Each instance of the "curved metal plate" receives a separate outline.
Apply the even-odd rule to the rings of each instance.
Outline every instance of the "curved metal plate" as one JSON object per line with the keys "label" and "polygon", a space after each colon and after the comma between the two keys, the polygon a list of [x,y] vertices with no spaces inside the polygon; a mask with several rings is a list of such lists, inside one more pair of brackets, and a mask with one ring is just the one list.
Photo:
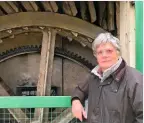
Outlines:
{"label": "curved metal plate", "polygon": [[68,30],[75,32],[77,32],[81,34],[94,39],[99,33],[106,32],[106,31],[99,27],[82,20],[75,17],[71,17],[66,15],[54,13],[48,12],[20,12],[22,13],[18,13],[2,16],[0,16],[0,22],[1,26],[0,27],[0,31],[1,31],[13,28],[21,27],[26,26],[46,26],[60,28]]}

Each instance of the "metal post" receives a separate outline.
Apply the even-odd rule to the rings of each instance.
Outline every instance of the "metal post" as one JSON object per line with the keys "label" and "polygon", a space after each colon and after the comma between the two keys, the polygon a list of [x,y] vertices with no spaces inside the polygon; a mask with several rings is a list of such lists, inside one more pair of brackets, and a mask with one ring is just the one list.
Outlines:
{"label": "metal post", "polygon": [[135,4],[135,13],[136,17],[135,15],[136,19],[136,69],[137,69],[141,72],[143,72],[143,1],[136,1]]}

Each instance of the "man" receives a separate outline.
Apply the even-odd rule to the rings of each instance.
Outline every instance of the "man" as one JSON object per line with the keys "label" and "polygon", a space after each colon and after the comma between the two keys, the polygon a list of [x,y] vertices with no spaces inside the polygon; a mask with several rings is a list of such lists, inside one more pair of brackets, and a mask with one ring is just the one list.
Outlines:
{"label": "man", "polygon": [[[124,60],[120,55],[120,48],[119,39],[113,36],[109,33],[102,33],[98,35],[98,36],[94,41],[92,45],[93,53],[97,60],[98,64],[91,72],[85,81],[77,85],[72,96],[72,111],[73,115],[81,121],[84,119],[87,119],[88,123],[143,123],[143,96],[142,92],[143,86],[143,75],[135,69],[131,67],[128,66]],[[88,117],[87,115],[82,105],[82,104],[88,97]]]}

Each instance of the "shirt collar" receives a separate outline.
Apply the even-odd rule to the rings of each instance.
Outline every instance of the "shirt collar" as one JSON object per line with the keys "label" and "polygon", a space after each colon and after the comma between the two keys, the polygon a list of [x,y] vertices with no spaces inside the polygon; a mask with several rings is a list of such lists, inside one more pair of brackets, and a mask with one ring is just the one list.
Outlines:
{"label": "shirt collar", "polygon": [[112,65],[111,67],[107,69],[102,73],[101,69],[98,64],[91,72],[92,73],[99,77],[103,82],[104,80],[105,79],[111,74],[115,71],[117,70],[120,65],[122,61],[122,59],[120,56],[119,59],[116,64]]}

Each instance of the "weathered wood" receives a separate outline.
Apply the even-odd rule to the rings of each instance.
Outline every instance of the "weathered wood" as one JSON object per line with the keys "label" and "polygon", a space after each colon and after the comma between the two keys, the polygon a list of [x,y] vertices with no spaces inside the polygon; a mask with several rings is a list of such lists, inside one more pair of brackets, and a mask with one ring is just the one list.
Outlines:
{"label": "weathered wood", "polygon": [[83,20],[88,20],[87,13],[87,5],[85,1],[80,1],[80,8],[81,16]]}
{"label": "weathered wood", "polygon": [[97,2],[99,11],[98,10],[99,14],[99,20],[98,21],[99,25],[103,27],[103,25],[105,25],[106,9],[106,2],[104,1],[99,1]]}
{"label": "weathered wood", "polygon": [[34,2],[36,1],[29,1],[31,5],[35,11],[38,11],[38,7],[36,3]]}
{"label": "weathered wood", "polygon": [[107,22],[108,30],[111,31],[115,29],[114,22],[114,2],[110,2],[110,0],[107,5],[108,9],[108,16],[107,14],[108,19]]}
{"label": "weathered wood", "polygon": [[50,1],[51,9],[52,7],[53,12],[57,12],[58,11],[58,7],[55,1]]}
{"label": "weathered wood", "polygon": [[4,14],[1,10],[0,8],[0,16],[4,15]]}
{"label": "weathered wood", "polygon": [[[73,35],[71,32],[65,31],[63,30],[63,31],[56,32],[60,35],[64,37],[69,38],[70,40],[72,39],[77,41],[82,44],[83,46],[88,46],[89,48],[91,48],[91,44],[89,41],[86,37],[83,37],[80,35],[76,37],[76,36]],[[71,38],[71,39],[70,38]]]}
{"label": "weathered wood", "polygon": [[72,15],[72,13],[69,5],[67,1],[63,1],[62,4],[62,8],[65,13],[69,15]]}
{"label": "weathered wood", "polygon": [[[61,29],[63,29],[71,31],[78,32],[78,33],[94,39],[99,33],[106,32],[106,31],[99,27],[99,26],[91,24],[87,22],[77,18],[68,16],[63,14],[59,14],[50,12],[21,12],[19,13],[11,14],[7,16],[0,16],[0,31],[3,31],[9,29],[15,28],[19,28],[27,26],[29,27],[32,26],[44,26],[53,27]],[[25,18],[20,20],[22,21],[19,21],[19,18]],[[12,21],[9,21],[10,20]]]}
{"label": "weathered wood", "polygon": [[[8,110],[10,113],[18,123],[26,123],[28,120],[28,118],[24,112],[20,109],[8,109]],[[8,96],[13,95],[13,93],[10,89],[0,77],[0,96]]]}
{"label": "weathered wood", "polygon": [[76,15],[78,12],[74,1],[70,1],[68,2],[73,16],[77,16]]}
{"label": "weathered wood", "polygon": [[28,1],[25,1],[21,2],[21,3],[27,11],[34,11],[34,10],[30,2]]}
{"label": "weathered wood", "polygon": [[96,19],[96,10],[94,4],[94,2],[92,1],[88,1],[88,6],[90,14],[91,20],[92,23],[96,21],[97,17]]}
{"label": "weathered wood", "polygon": [[[56,31],[51,29],[48,31],[44,30],[43,33],[42,45],[41,54],[40,67],[39,78],[37,86],[37,95],[39,96],[50,95],[52,76],[53,65],[54,51],[55,43]],[[39,108],[41,109],[36,109],[35,118],[35,120],[38,116],[38,119],[40,122],[41,123],[44,121],[44,122],[48,120],[48,109]]]}
{"label": "weathered wood", "polygon": [[0,1],[0,5],[7,13],[11,13],[15,12],[11,6],[6,2],[2,1]]}
{"label": "weathered wood", "polygon": [[116,19],[117,33],[117,37],[120,38],[120,2],[118,2],[120,1],[116,2]]}
{"label": "weathered wood", "polygon": [[42,1],[41,3],[43,4],[45,11],[48,11],[53,12],[52,8],[51,7],[49,2],[47,1]]}
{"label": "weathered wood", "polygon": [[7,1],[7,2],[12,8],[15,12],[19,12],[18,7],[14,4],[15,3],[11,1]]}

